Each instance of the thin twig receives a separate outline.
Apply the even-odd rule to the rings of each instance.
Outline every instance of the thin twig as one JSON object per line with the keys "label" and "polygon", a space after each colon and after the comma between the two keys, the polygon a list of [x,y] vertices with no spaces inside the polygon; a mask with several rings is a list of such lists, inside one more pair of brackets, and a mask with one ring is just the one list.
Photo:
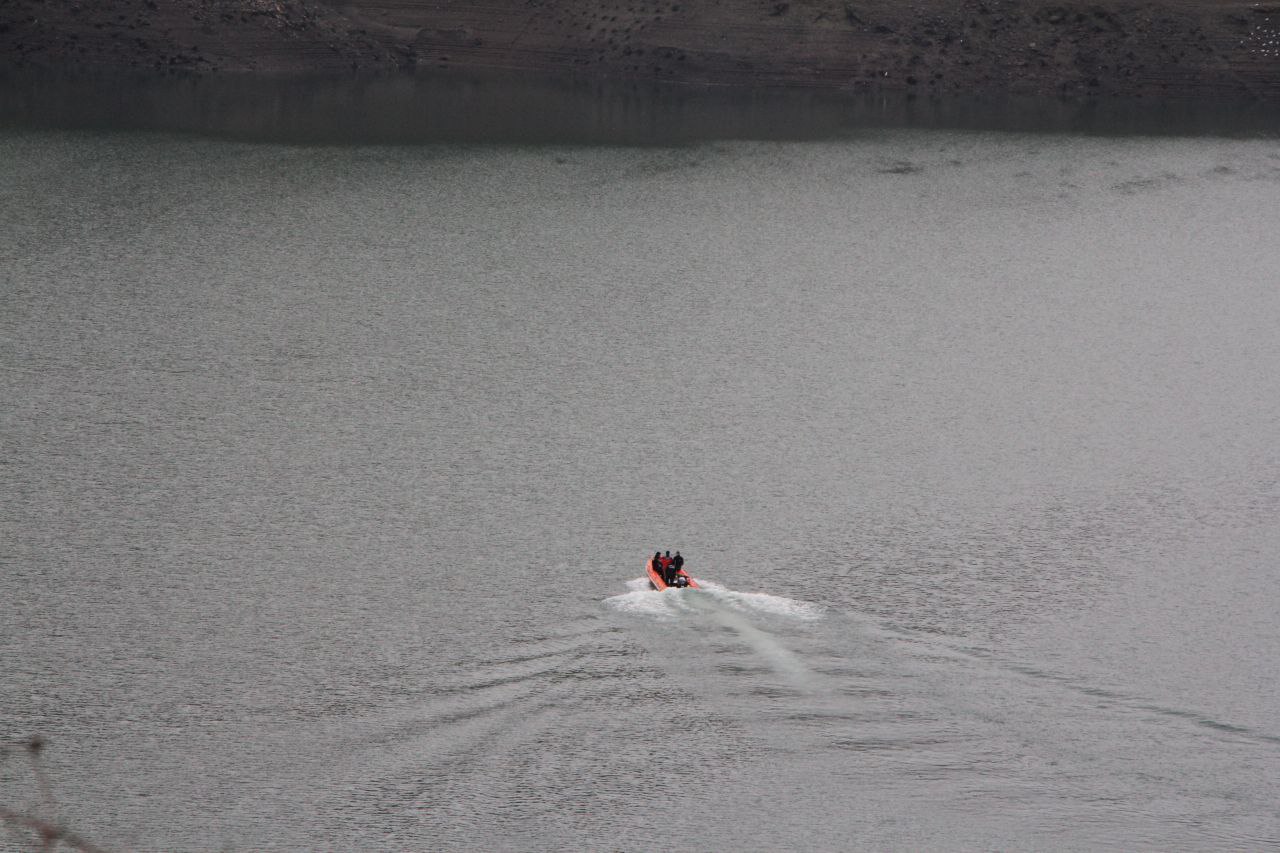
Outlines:
{"label": "thin twig", "polygon": [[35,777],[38,791],[43,801],[43,807],[52,818],[57,819],[57,809],[48,778],[41,761],[41,754],[46,742],[41,736],[37,735],[29,739],[27,746],[33,773]]}
{"label": "thin twig", "polygon": [[[40,851],[52,851],[60,844],[65,844],[84,853],[107,853],[107,851],[60,825],[53,819],[46,819],[0,806],[0,823],[12,829],[35,833],[40,839]],[[57,808],[49,782],[39,757],[46,743],[42,737],[36,735],[25,741],[0,743],[0,760],[7,758],[12,750],[21,747],[27,752],[40,796],[46,808],[53,814]]]}
{"label": "thin twig", "polygon": [[0,806],[0,821],[31,831],[41,836],[44,847],[51,849],[54,843],[61,842],[86,853],[108,853],[105,849],[100,847],[56,824]]}

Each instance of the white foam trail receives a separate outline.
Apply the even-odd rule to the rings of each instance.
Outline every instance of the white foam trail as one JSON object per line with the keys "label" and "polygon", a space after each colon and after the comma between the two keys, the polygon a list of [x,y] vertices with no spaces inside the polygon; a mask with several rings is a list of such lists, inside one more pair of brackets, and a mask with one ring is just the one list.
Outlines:
{"label": "white foam trail", "polygon": [[724,610],[717,610],[713,615],[716,620],[735,632],[752,647],[755,652],[768,663],[775,672],[786,678],[797,688],[808,689],[812,683],[812,675],[802,661],[773,636],[757,628],[740,615]]}
{"label": "white foam trail", "polygon": [[653,591],[641,590],[636,590],[623,594],[613,596],[605,600],[605,604],[621,612],[643,615],[661,618],[673,618],[677,615],[671,604],[671,600]]}
{"label": "white foam trail", "polygon": [[822,609],[817,605],[767,593],[751,593],[735,591],[711,581],[700,581],[702,588],[720,600],[740,611],[766,613],[803,620],[812,620],[821,619]]}
{"label": "white foam trail", "polygon": [[629,592],[607,598],[604,603],[618,610],[655,616],[675,617],[682,613],[705,609],[698,606],[696,597],[704,594],[738,612],[766,614],[802,620],[814,620],[822,618],[822,608],[817,605],[767,593],[735,591],[713,581],[699,580],[701,590],[685,589],[671,589],[661,592],[653,591],[646,576],[626,581]]}
{"label": "white foam trail", "polygon": [[619,611],[659,618],[676,618],[682,614],[690,612],[687,595],[696,594],[696,590],[671,589],[661,592],[651,589],[647,576],[627,581],[629,592],[611,597],[605,600],[605,604]]}

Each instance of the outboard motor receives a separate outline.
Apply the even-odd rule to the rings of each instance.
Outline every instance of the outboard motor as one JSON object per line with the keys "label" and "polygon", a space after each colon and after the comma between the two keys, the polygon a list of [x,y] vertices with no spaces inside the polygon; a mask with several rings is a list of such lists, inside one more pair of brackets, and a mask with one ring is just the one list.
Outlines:
{"label": "outboard motor", "polygon": [[674,579],[674,586],[678,588],[683,588],[688,586],[688,576],[682,575],[677,575]]}

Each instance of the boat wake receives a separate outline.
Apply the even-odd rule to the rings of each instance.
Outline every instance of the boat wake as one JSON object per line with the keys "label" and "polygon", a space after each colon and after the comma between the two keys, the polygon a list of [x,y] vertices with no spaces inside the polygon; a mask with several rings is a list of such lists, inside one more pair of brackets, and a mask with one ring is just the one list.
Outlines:
{"label": "boat wake", "polygon": [[628,592],[608,598],[604,603],[617,611],[659,618],[676,619],[688,614],[703,614],[711,610],[737,612],[745,614],[777,616],[800,620],[814,620],[822,618],[822,609],[817,605],[771,594],[735,591],[715,582],[698,579],[700,589],[671,589],[660,592],[650,589],[648,578],[640,577],[627,582]]}
{"label": "boat wake", "polygon": [[814,621],[822,618],[822,609],[814,604],[765,593],[745,593],[729,589],[720,584],[699,578],[700,589],[669,589],[661,592],[650,589],[647,577],[628,581],[629,592],[606,599],[604,604],[620,612],[662,620],[692,620],[717,625],[734,633],[766,664],[795,688],[807,690],[813,677],[804,663],[774,633],[757,626],[754,622],[783,622]]}

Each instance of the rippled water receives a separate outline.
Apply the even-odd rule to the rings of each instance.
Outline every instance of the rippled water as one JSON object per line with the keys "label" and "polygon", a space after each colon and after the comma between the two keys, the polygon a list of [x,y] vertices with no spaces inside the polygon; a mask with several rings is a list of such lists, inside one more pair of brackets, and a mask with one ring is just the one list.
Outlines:
{"label": "rippled water", "polygon": [[[886,130],[815,142],[709,142],[674,148],[275,145],[125,133],[12,131],[0,137],[0,495],[0,729],[7,740],[42,732],[60,815],[81,833],[117,849],[563,849],[604,850],[1257,848],[1280,843],[1280,633],[1276,554],[1280,552],[1280,276],[1280,151],[1273,140],[1124,139]],[[705,591],[647,592],[641,566],[655,548],[681,549]],[[40,808],[28,767],[14,754],[0,764],[0,803]]]}

